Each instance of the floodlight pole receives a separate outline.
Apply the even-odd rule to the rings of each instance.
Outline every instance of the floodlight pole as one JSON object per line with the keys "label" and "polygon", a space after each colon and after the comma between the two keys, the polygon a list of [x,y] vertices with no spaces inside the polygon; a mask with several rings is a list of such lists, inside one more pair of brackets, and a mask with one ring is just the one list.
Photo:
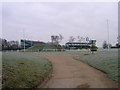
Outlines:
{"label": "floodlight pole", "polygon": [[109,22],[107,18],[107,27],[108,39],[108,52],[109,50]]}
{"label": "floodlight pole", "polygon": [[31,41],[31,48],[32,46],[32,39]]}
{"label": "floodlight pole", "polygon": [[25,51],[25,32],[23,28],[23,34],[24,46],[24,53]]}
{"label": "floodlight pole", "polygon": [[31,48],[32,46],[32,36],[31,38]]}

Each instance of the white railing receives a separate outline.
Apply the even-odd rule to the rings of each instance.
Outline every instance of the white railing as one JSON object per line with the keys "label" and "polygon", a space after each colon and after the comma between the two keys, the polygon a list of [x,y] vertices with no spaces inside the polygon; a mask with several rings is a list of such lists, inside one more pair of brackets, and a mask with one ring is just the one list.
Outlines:
{"label": "white railing", "polygon": [[44,49],[41,51],[65,51],[65,49]]}

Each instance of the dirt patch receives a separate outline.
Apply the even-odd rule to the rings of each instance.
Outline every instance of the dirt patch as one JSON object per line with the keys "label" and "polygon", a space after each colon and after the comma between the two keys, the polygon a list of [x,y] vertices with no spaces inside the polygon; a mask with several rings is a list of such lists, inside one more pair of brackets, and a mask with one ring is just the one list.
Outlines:
{"label": "dirt patch", "polygon": [[79,85],[75,88],[90,88],[90,85],[87,83]]}
{"label": "dirt patch", "polygon": [[95,69],[96,68],[91,67],[88,65],[79,61],[73,59],[74,56],[81,56],[79,55],[69,55],[71,54],[67,55],[68,54],[61,55],[63,54],[59,55],[46,55],[34,54],[34,56],[38,56],[47,58],[52,62],[53,68],[53,74],[51,79],[45,84],[44,85],[43,87],[38,86],[38,88],[118,88],[118,84],[114,82],[110,79],[108,79],[104,73],[100,71]]}

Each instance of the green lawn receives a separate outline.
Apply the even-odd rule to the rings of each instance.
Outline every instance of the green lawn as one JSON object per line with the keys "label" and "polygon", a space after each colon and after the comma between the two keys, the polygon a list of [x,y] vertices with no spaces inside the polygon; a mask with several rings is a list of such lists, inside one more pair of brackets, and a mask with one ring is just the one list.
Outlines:
{"label": "green lawn", "polygon": [[43,44],[39,45],[36,45],[31,47],[25,50],[29,52],[30,51],[36,52],[34,51],[38,52],[39,50],[39,52],[43,50],[44,49],[62,49],[62,47],[60,45],[56,46],[58,45],[48,44]]}
{"label": "green lawn", "polygon": [[3,82],[2,80],[3,84],[3,88],[32,88],[40,84],[48,74],[52,72],[52,65],[46,58],[42,58],[35,56],[30,56],[18,53],[8,52],[3,52],[2,55],[2,72],[3,78],[2,76]]}
{"label": "green lawn", "polygon": [[86,63],[91,66],[104,72],[108,75],[107,76],[113,80],[118,81],[118,50],[110,50],[109,52],[106,50],[101,51],[103,50],[101,50],[95,53],[96,54],[91,54],[89,53],[85,54],[82,56],[78,57],[74,57],[74,59],[79,60],[85,63]]}
{"label": "green lawn", "polygon": [[[44,79],[52,70],[52,66],[50,62],[45,58],[41,58],[36,56],[27,56],[28,52],[23,53],[23,52],[18,53],[14,52],[3,52],[2,55],[2,62],[3,66],[2,70],[3,78],[3,88],[31,88],[36,86],[40,84]],[[110,50],[109,52],[105,50],[100,50],[95,53],[96,54],[91,54],[91,53],[84,50],[76,51],[73,50],[73,51],[49,52],[38,52],[35,54],[83,54],[83,56],[77,57],[73,57],[77,60],[83,61],[91,66],[96,68],[106,73],[108,77],[112,79],[113,80],[118,81],[118,50]],[[35,52],[30,52],[33,53]]]}

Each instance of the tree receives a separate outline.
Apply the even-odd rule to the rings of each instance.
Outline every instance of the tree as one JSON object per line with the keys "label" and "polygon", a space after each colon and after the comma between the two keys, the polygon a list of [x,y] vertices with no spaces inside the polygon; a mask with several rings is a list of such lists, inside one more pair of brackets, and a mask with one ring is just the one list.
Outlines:
{"label": "tree", "polygon": [[20,49],[20,45],[18,41],[8,41],[5,39],[0,38],[0,48],[1,46],[0,50],[16,50]]}
{"label": "tree", "polygon": [[59,36],[55,35],[53,35],[51,36],[52,44],[58,44]]}
{"label": "tree", "polygon": [[8,44],[6,39],[2,39],[2,50],[7,50],[8,48]]}
{"label": "tree", "polygon": [[17,41],[9,41],[8,44],[9,49],[11,50],[15,50],[19,49],[19,42]]}
{"label": "tree", "polygon": [[103,44],[103,49],[107,49],[108,47],[108,45],[106,41],[104,41]]}
{"label": "tree", "polygon": [[86,37],[86,41],[88,42],[89,41],[89,37]]}
{"label": "tree", "polygon": [[120,45],[120,35],[118,35],[117,39],[119,40],[117,40]]}
{"label": "tree", "polygon": [[109,44],[109,48],[113,47],[112,46],[112,44]]}
{"label": "tree", "polygon": [[120,36],[119,34],[117,38],[118,40],[117,39],[118,43],[117,42],[116,47],[120,48]]}
{"label": "tree", "polygon": [[60,33],[59,35],[52,35],[51,38],[52,44],[56,44],[58,46],[61,41],[62,41],[63,37]]}
{"label": "tree", "polygon": [[72,36],[70,36],[69,41],[69,42],[73,43],[75,40],[76,39]]}
{"label": "tree", "polygon": [[59,34],[59,41],[60,43],[63,39],[64,38],[63,35]]}
{"label": "tree", "polygon": [[81,39],[82,40],[80,36],[77,36],[78,41],[81,43]]}
{"label": "tree", "polygon": [[54,36],[52,34],[51,39],[52,44],[54,41]]}
{"label": "tree", "polygon": [[120,44],[118,42],[116,45],[117,48],[120,48]]}

